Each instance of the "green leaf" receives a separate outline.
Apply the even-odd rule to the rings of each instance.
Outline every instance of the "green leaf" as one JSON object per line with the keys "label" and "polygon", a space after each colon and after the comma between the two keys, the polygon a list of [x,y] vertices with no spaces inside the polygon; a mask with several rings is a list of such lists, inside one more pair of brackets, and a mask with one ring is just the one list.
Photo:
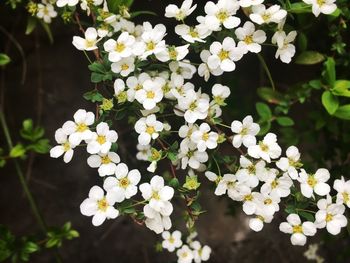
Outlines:
{"label": "green leaf", "polygon": [[264,135],[270,130],[271,126],[271,122],[269,121],[265,121],[261,123],[259,123],[260,125],[260,130],[258,134],[259,135]]}
{"label": "green leaf", "polygon": [[315,220],[314,216],[312,216],[314,215],[308,212],[302,211],[298,211],[298,214],[305,219],[311,222],[314,222]]}
{"label": "green leaf", "polygon": [[302,32],[301,31],[298,35],[298,39],[297,40],[298,46],[301,51],[306,51],[308,45],[308,41],[306,35]]}
{"label": "green leaf", "polygon": [[279,92],[271,88],[265,87],[261,87],[263,88],[258,88],[257,92],[260,97],[270,103],[275,104],[286,104],[286,102],[283,95]]}
{"label": "green leaf", "polygon": [[293,119],[292,119],[288,117],[277,117],[276,119],[277,123],[281,126],[287,127],[289,126],[293,126],[294,124],[294,123]]}
{"label": "green leaf", "polygon": [[15,158],[21,157],[25,155],[26,151],[23,145],[19,143],[20,144],[18,144],[14,147],[11,149],[9,156],[10,154],[10,157]]}
{"label": "green leaf", "polygon": [[27,132],[31,132],[33,128],[33,123],[32,119],[25,119],[22,124],[23,130]]}
{"label": "green leaf", "polygon": [[324,55],[321,54],[321,53],[314,51],[304,51],[306,52],[302,52],[300,55],[299,54],[295,60],[296,65],[297,64],[306,65],[312,65],[320,63],[325,59]]}
{"label": "green leaf", "polygon": [[10,62],[11,60],[6,54],[2,53],[0,53],[0,66],[4,66]]}
{"label": "green leaf", "polygon": [[92,72],[103,73],[107,72],[106,71],[104,65],[98,62],[93,62],[95,63],[90,64],[88,67]]}
{"label": "green leaf", "polygon": [[339,106],[339,101],[337,97],[333,95],[330,91],[324,91],[322,95],[322,103],[325,108],[330,115],[333,115],[337,110]]}
{"label": "green leaf", "polygon": [[350,104],[346,104],[348,105],[345,105],[338,107],[337,111],[334,114],[335,117],[346,120],[350,120]]}
{"label": "green leaf", "polygon": [[27,35],[31,34],[36,27],[37,23],[37,19],[31,16],[28,16],[28,18],[25,34]]}
{"label": "green leaf", "polygon": [[311,5],[309,5],[303,2],[298,2],[296,3],[292,3],[289,10],[286,10],[290,13],[300,14],[303,13],[310,13],[312,12]]}
{"label": "green leaf", "polygon": [[120,10],[120,7],[124,6],[129,7],[133,4],[133,0],[107,0],[108,9],[111,13],[118,14]]}
{"label": "green leaf", "polygon": [[325,70],[323,73],[323,75],[327,83],[333,88],[336,80],[336,75],[335,62],[333,58],[331,57],[329,57],[324,64],[325,68]]}
{"label": "green leaf", "polygon": [[94,103],[96,102],[100,102],[102,101],[104,97],[96,90],[91,90],[93,91],[86,92],[83,96],[85,99]]}
{"label": "green leaf", "polygon": [[256,104],[256,108],[257,112],[261,118],[261,119],[265,121],[266,120],[271,120],[272,116],[272,113],[268,105],[264,103],[259,102],[257,103]]}
{"label": "green leaf", "polygon": [[49,140],[47,139],[39,139],[35,144],[31,144],[25,149],[30,150],[31,150],[37,153],[41,154],[45,154],[49,152],[50,147]]}
{"label": "green leaf", "polygon": [[335,81],[335,82],[333,90],[332,88],[331,90],[332,94],[338,96],[350,97],[350,81],[348,80],[339,80]]}
{"label": "green leaf", "polygon": [[179,185],[179,180],[176,178],[172,178],[169,182],[168,184],[170,184],[168,185],[176,189],[177,188],[178,188],[180,184]]}

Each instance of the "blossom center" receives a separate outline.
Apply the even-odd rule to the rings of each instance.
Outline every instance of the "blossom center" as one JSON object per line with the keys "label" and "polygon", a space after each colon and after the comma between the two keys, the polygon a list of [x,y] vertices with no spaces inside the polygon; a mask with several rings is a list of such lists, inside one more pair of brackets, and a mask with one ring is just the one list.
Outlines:
{"label": "blossom center", "polygon": [[152,198],[156,200],[160,200],[160,196],[158,192],[157,191],[153,191],[152,196]]}
{"label": "blossom center", "polygon": [[326,218],[326,222],[329,222],[333,220],[333,215],[329,213],[327,213]]}
{"label": "blossom center", "polygon": [[276,188],[279,184],[277,180],[276,179],[272,181],[271,184],[272,189]]}
{"label": "blossom center", "polygon": [[300,225],[296,225],[294,226],[293,227],[293,233],[303,233],[302,228],[302,226]]}
{"label": "blossom center", "polygon": [[102,156],[101,159],[101,163],[104,164],[109,164],[111,161],[109,157],[108,156],[107,154],[106,156]]}
{"label": "blossom center", "polygon": [[259,142],[259,145],[261,149],[263,152],[267,152],[269,149],[268,145],[264,144],[263,142]]}
{"label": "blossom center", "polygon": [[106,141],[106,137],[102,135],[99,135],[96,140],[100,145],[104,144]]}
{"label": "blossom center", "polygon": [[269,20],[271,17],[271,15],[267,13],[266,13],[262,15],[262,19],[265,21]]}
{"label": "blossom center", "polygon": [[119,185],[120,187],[125,189],[126,188],[129,186],[130,182],[128,178],[126,177],[122,178],[119,182]]}
{"label": "blossom center", "polygon": [[116,51],[119,53],[123,52],[125,48],[125,47],[124,43],[117,43],[115,48],[115,52]]}
{"label": "blossom center", "polygon": [[168,241],[169,241],[169,243],[173,244],[175,241],[175,239],[171,236]]}
{"label": "blossom center", "polygon": [[272,204],[272,199],[268,198],[269,199],[265,199],[264,202],[265,205],[269,205]]}
{"label": "blossom center", "polygon": [[199,35],[197,31],[196,32],[194,28],[191,28],[189,32],[189,35],[194,38],[197,38]]}
{"label": "blossom center", "polygon": [[147,91],[146,96],[148,99],[153,99],[155,97],[155,93],[152,91]]}
{"label": "blossom center", "polygon": [[250,36],[246,36],[244,40],[245,43],[248,44],[252,44],[253,43],[253,39],[252,35],[248,35]]}
{"label": "blossom center", "polygon": [[190,110],[193,111],[197,108],[197,106],[196,101],[195,101],[191,103],[189,107]]}
{"label": "blossom center", "polygon": [[171,60],[176,60],[177,58],[178,52],[174,49],[176,48],[171,48],[173,49],[169,50],[169,56]]}
{"label": "blossom center", "polygon": [[98,205],[98,209],[104,212],[107,210],[108,206],[108,204],[105,197],[104,198],[98,201],[97,204]]}
{"label": "blossom center", "polygon": [[317,0],[317,4],[320,6],[324,5],[325,4],[325,0]]}
{"label": "blossom center", "polygon": [[349,199],[349,194],[347,192],[343,192],[342,195],[344,202],[344,203],[348,203],[350,198]]}
{"label": "blossom center", "polygon": [[146,47],[147,51],[154,50],[155,48],[155,43],[152,41],[151,41],[147,43]]}
{"label": "blossom center", "polygon": [[129,69],[129,65],[125,64],[122,64],[121,67],[122,70],[124,71]]}
{"label": "blossom center", "polygon": [[77,125],[76,130],[78,132],[83,132],[87,130],[88,128],[86,124],[85,123],[81,123]]}
{"label": "blossom center", "polygon": [[70,144],[68,141],[63,144],[63,148],[64,152],[66,152],[71,149]]}
{"label": "blossom center", "polygon": [[209,135],[206,131],[204,134],[203,132],[202,138],[205,142],[206,141],[209,139]]}
{"label": "blossom center", "polygon": [[222,61],[229,58],[229,51],[224,50],[222,49],[219,53],[218,55],[221,61]]}
{"label": "blossom center", "polygon": [[251,174],[255,174],[256,170],[255,166],[253,164],[249,166],[248,166],[247,170],[248,168],[248,173]]}
{"label": "blossom center", "polygon": [[307,184],[313,188],[317,183],[317,182],[313,175],[309,175],[307,182]]}
{"label": "blossom center", "polygon": [[93,40],[86,40],[86,42],[85,43],[87,48],[90,48],[94,46],[95,45],[95,41]]}
{"label": "blossom center", "polygon": [[148,134],[152,135],[155,131],[154,127],[152,126],[147,126],[146,131]]}
{"label": "blossom center", "polygon": [[252,201],[253,199],[253,198],[252,194],[247,194],[249,195],[245,195],[244,198],[245,201]]}
{"label": "blossom center", "polygon": [[222,23],[228,18],[228,15],[226,11],[221,10],[221,11],[216,14],[216,18]]}

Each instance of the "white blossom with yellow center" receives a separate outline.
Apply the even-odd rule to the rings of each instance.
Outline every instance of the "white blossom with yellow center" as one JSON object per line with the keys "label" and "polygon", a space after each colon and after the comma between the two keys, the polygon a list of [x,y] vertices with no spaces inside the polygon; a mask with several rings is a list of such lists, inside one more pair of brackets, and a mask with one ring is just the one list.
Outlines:
{"label": "white blossom with yellow center", "polygon": [[89,192],[89,197],[82,202],[80,206],[80,210],[83,215],[88,216],[93,216],[92,221],[93,226],[99,226],[107,219],[114,219],[119,215],[119,211],[113,207],[115,202],[106,197],[104,193],[103,189],[98,186],[93,186]]}
{"label": "white blossom with yellow center", "polygon": [[138,140],[139,144],[144,145],[149,145],[152,139],[157,139],[159,135],[159,131],[160,133],[162,131],[164,127],[162,122],[158,121],[157,122],[156,115],[152,114],[148,116],[140,118],[135,124],[135,130],[138,134],[139,132]]}
{"label": "white blossom with yellow center", "polygon": [[96,154],[98,153],[107,154],[111,148],[112,144],[116,142],[118,138],[118,135],[116,131],[112,130],[110,130],[108,124],[104,122],[100,122],[96,127],[96,132],[93,133],[93,135],[89,141],[87,147],[87,152],[91,154]]}
{"label": "white blossom with yellow center", "polygon": [[142,88],[136,91],[135,95],[135,99],[140,103],[141,103],[146,110],[152,110],[163,98],[163,92],[162,88],[165,84],[165,79],[161,77],[155,77],[157,78],[145,80],[143,83]]}
{"label": "white blossom with yellow center", "polygon": [[108,52],[108,57],[109,61],[113,62],[117,62],[123,59],[123,58],[127,58],[131,56],[133,54],[132,51],[133,45],[135,42],[135,37],[131,35],[130,36],[128,32],[123,32],[118,38],[117,40],[111,39],[107,40],[103,45],[106,52]]}
{"label": "white blossom with yellow center", "polygon": [[308,174],[303,168],[301,171],[299,175],[298,181],[300,182],[301,193],[306,197],[308,198],[312,197],[314,192],[318,195],[321,196],[326,196],[330,191],[330,186],[326,183],[329,179],[330,178],[330,174],[328,170],[324,168],[321,168],[317,170],[315,174]]}
{"label": "white blossom with yellow center", "polygon": [[168,231],[164,231],[162,234],[163,241],[162,242],[162,247],[170,252],[172,252],[176,250],[174,249],[181,247],[183,243],[182,242],[181,237],[182,235],[180,231],[176,230],[175,231],[171,233]]}
{"label": "white blossom with yellow center", "polygon": [[333,187],[337,192],[337,199],[336,203],[344,204],[348,207],[350,208],[350,180],[346,181],[345,180],[343,176],[341,178],[334,181],[334,185]]}
{"label": "white blossom with yellow center", "polygon": [[91,155],[87,160],[88,165],[93,168],[98,168],[98,172],[101,177],[114,174],[117,168],[117,164],[120,162],[120,158],[118,154],[114,152],[109,152],[105,154],[100,153],[95,155]]}
{"label": "white blossom with yellow center", "polygon": [[50,157],[55,158],[57,158],[63,155],[63,159],[65,163],[66,163],[70,162],[73,156],[74,152],[74,150],[73,149],[77,146],[72,144],[68,141],[68,136],[61,127],[55,132],[55,139],[58,144],[61,144],[54,147],[50,150]]}
{"label": "white blossom with yellow center", "polygon": [[198,130],[194,131],[191,136],[191,140],[196,144],[199,152],[205,152],[207,148],[210,149],[214,149],[217,147],[218,133],[211,131],[210,127],[207,123],[203,123],[199,126]]}
{"label": "white blossom with yellow center", "polygon": [[262,30],[255,30],[255,27],[253,23],[249,21],[247,21],[243,26],[236,29],[235,31],[236,37],[240,40],[237,45],[243,48],[245,53],[249,52],[258,53],[261,51],[261,44],[265,42],[266,40],[266,33]]}

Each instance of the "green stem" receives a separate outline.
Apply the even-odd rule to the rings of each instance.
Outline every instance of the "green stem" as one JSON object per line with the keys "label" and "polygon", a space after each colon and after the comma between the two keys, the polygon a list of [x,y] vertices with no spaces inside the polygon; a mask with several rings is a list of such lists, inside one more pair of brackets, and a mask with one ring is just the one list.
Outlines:
{"label": "green stem", "polygon": [[311,210],[304,209],[296,208],[297,211],[302,211],[311,213],[316,214],[316,212]]}
{"label": "green stem", "polygon": [[[13,159],[18,177],[20,181],[22,187],[28,199],[31,209],[38,224],[42,231],[46,233],[47,232],[47,228],[45,223],[40,213],[37,205],[30,191],[27,183],[25,179],[22,171],[21,168],[17,159]],[[0,120],[8,146],[10,150],[13,148],[13,145],[9,131],[4,114],[3,110],[0,110]]]}
{"label": "green stem", "polygon": [[259,54],[257,54],[258,57],[268,77],[271,85],[272,89],[275,90],[275,85],[270,71],[263,57]]}

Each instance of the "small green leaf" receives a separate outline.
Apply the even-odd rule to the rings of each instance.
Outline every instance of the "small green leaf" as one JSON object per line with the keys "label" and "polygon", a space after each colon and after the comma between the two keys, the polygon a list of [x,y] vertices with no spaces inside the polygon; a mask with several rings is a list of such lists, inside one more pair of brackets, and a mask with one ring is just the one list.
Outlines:
{"label": "small green leaf", "polygon": [[9,157],[16,158],[21,157],[25,155],[26,151],[23,145],[21,144],[17,144],[16,146],[12,148],[9,155],[11,156]]}
{"label": "small green leaf", "polygon": [[324,61],[325,57],[320,53],[315,51],[304,51],[306,52],[302,52],[300,55],[299,54],[295,60],[296,65],[297,64],[306,65],[312,65],[320,63],[323,61]]}
{"label": "small green leaf", "polygon": [[272,117],[272,113],[268,105],[264,103],[259,102],[257,103],[256,104],[256,108],[257,112],[261,118],[261,119],[265,121],[266,120],[270,120]]}
{"label": "small green leaf", "polygon": [[322,95],[322,103],[325,108],[330,115],[333,115],[337,110],[339,106],[339,101],[337,97],[333,95],[330,91],[324,91]]}
{"label": "small green leaf", "polygon": [[325,72],[324,70],[323,75],[325,79],[325,81],[330,85],[328,86],[334,87],[334,86],[336,79],[336,75],[335,62],[333,58],[331,57],[329,57],[324,64],[325,68]]}
{"label": "small green leaf", "polygon": [[335,81],[335,84],[333,89],[331,89],[332,94],[337,96],[350,97],[350,81],[348,80],[339,80]]}
{"label": "small green leaf", "polygon": [[310,13],[312,12],[311,5],[309,5],[303,2],[298,2],[296,3],[292,3],[289,10],[286,10],[290,13],[300,14],[303,13]]}
{"label": "small green leaf", "polygon": [[177,188],[179,187],[179,180],[177,178],[172,178],[169,182],[168,184],[170,184],[168,185],[176,189]]}
{"label": "small green leaf", "polygon": [[103,102],[101,101],[105,98],[96,90],[91,90],[93,91],[86,92],[83,96],[85,99],[94,103],[97,102]]}
{"label": "small green leaf", "polygon": [[259,123],[260,125],[260,130],[258,134],[259,135],[264,135],[270,130],[271,126],[271,121],[265,121],[261,123]]}
{"label": "small green leaf", "polygon": [[306,51],[308,45],[308,41],[306,36],[303,32],[299,32],[301,33],[298,33],[298,38],[297,40],[298,46],[301,52],[302,51]]}
{"label": "small green leaf", "polygon": [[25,34],[27,35],[31,34],[36,27],[37,23],[37,19],[31,16],[28,16],[28,18]]}
{"label": "small green leaf", "polygon": [[286,104],[283,94],[271,88],[266,87],[262,87],[257,90],[258,95],[263,99],[270,103],[275,104]]}
{"label": "small green leaf", "polygon": [[51,30],[50,26],[46,23],[44,21],[40,20],[40,23],[43,28],[47,34],[48,37],[51,44],[54,42],[53,36]]}
{"label": "small green leaf", "polygon": [[0,53],[0,66],[4,66],[10,62],[11,60],[8,55],[4,54],[5,53]]}
{"label": "small green leaf", "polygon": [[338,118],[346,120],[350,120],[350,104],[346,104],[348,105],[344,105],[339,107],[338,108],[334,114],[334,116],[336,116]]}
{"label": "small green leaf", "polygon": [[287,127],[289,126],[293,126],[294,124],[294,123],[293,119],[292,119],[288,117],[277,117],[276,119],[277,123],[281,126]]}
{"label": "small green leaf", "polygon": [[298,214],[305,219],[311,222],[314,222],[315,220],[314,216],[312,216],[314,215],[308,212],[302,211],[298,211]]}

